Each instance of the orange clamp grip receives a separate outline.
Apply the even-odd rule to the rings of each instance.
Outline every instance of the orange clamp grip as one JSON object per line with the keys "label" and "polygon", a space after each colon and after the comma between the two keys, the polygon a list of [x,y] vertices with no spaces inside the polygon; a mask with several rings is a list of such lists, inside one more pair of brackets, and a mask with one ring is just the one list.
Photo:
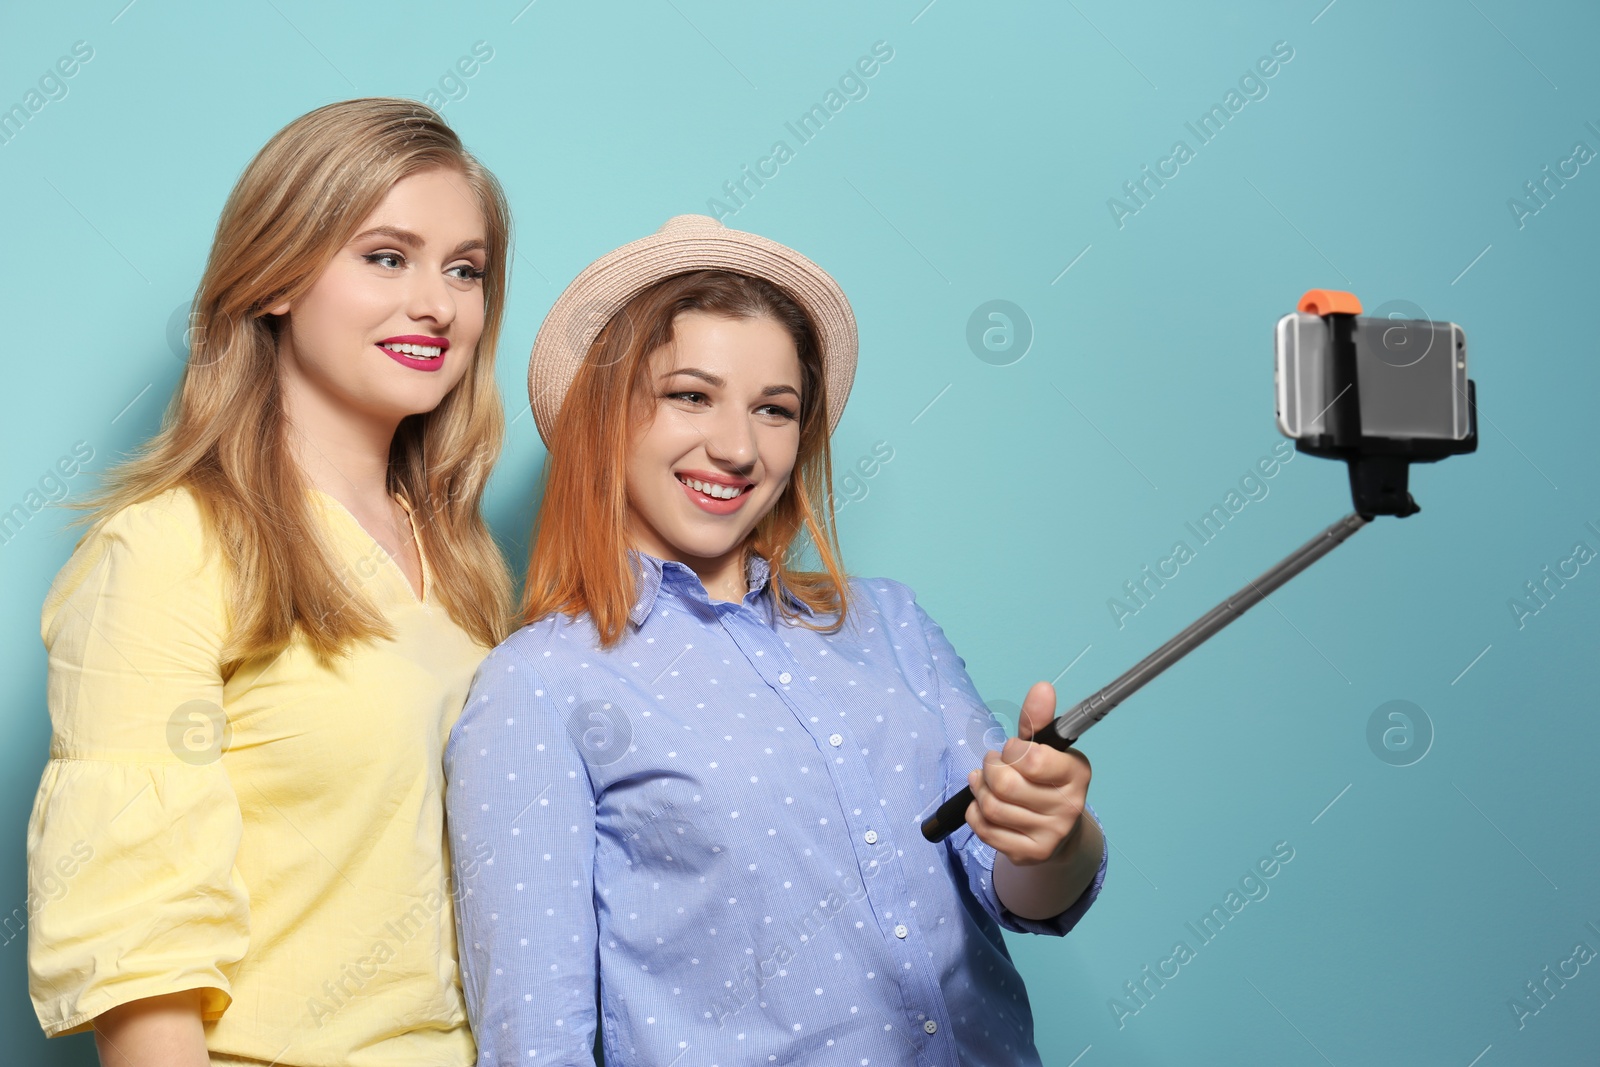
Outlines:
{"label": "orange clamp grip", "polygon": [[1321,316],[1333,313],[1360,315],[1362,309],[1359,299],[1352,293],[1344,291],[1324,289],[1312,289],[1305,292],[1299,301],[1298,310]]}

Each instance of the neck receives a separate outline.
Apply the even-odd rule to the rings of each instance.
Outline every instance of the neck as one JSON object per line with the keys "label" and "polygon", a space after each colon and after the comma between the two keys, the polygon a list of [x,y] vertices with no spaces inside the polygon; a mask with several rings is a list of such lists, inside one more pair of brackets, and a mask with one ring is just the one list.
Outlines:
{"label": "neck", "polygon": [[388,419],[371,417],[334,403],[324,395],[291,381],[284,382],[287,445],[290,453],[309,484],[348,505],[375,504],[388,499],[389,455],[398,423]]}
{"label": "neck", "polygon": [[679,562],[693,570],[700,579],[709,599],[740,603],[749,591],[745,564],[747,550],[744,544],[719,557],[697,557],[670,550],[664,545],[648,543],[635,544],[636,548],[661,559]]}
{"label": "neck", "polygon": [[743,560],[739,560],[732,571],[708,578],[708,574],[697,571],[710,599],[737,603],[742,601],[748,591],[748,584],[744,570]]}

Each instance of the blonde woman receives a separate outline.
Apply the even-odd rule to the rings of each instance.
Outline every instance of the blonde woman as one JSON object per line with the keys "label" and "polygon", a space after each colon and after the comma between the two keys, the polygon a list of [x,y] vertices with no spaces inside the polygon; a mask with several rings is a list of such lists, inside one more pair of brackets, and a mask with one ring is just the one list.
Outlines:
{"label": "blonde woman", "polygon": [[[528,375],[533,414],[551,453],[518,630],[483,663],[445,751],[450,832],[463,890],[458,910],[464,986],[483,1065],[587,1063],[597,1034],[609,1067],[685,1065],[1039,1065],[1027,993],[1000,930],[1065,936],[1101,892],[1108,846],[1087,801],[1091,772],[1086,757],[1013,738],[987,751],[984,738],[1003,734],[946,636],[903,582],[848,575],[832,529],[829,443],[854,379],[858,340],[851,307],[834,279],[796,250],[700,216],[682,216],[589,265],[554,304],[535,343]],[[921,836],[919,822],[964,785],[976,792],[964,826],[937,845]],[[1020,719],[1024,739],[1051,720],[1055,691],[1043,680],[1027,690]],[[952,555],[951,565],[981,584],[984,561]]]}
{"label": "blonde woman", "polygon": [[81,521],[93,523],[56,579],[42,610],[53,740],[27,833],[30,883],[66,886],[39,903],[29,928],[30,994],[49,1036],[94,1029],[104,1066],[235,1064],[462,1067],[475,1059],[457,974],[443,824],[441,749],[479,661],[509,630],[510,577],[478,509],[504,427],[492,360],[504,305],[510,219],[500,187],[435,113],[414,101],[380,98],[328,104],[288,124],[249,163],[224,207],[196,300],[190,357],[159,433],[113,472]]}

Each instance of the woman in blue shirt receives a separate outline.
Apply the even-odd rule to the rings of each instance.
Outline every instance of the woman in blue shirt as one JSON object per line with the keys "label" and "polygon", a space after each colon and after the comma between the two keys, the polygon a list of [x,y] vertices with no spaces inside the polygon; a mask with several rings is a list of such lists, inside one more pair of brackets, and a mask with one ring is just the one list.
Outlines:
{"label": "woman in blue shirt", "polygon": [[[1084,757],[1015,738],[987,751],[982,738],[997,726],[946,637],[903,584],[887,578],[845,578],[833,529],[828,444],[853,379],[857,334],[848,302],[831,277],[795,251],[701,216],[685,216],[591,264],[558,300],[537,337],[529,372],[530,403],[550,454],[524,600],[525,625],[484,660],[446,750],[449,832],[454,853],[461,969],[481,1065],[591,1063],[598,1015],[607,1065],[864,1064],[1037,1065],[1028,1000],[1000,930],[1064,935],[1093,903],[1105,874],[1105,839],[1085,808],[1090,769]],[[965,827],[936,845],[921,836],[919,822],[965,784],[976,790]],[[1051,719],[1055,692],[1041,681],[1025,697],[1019,730],[1026,737]],[[821,568],[797,569],[800,551],[813,552]]]}

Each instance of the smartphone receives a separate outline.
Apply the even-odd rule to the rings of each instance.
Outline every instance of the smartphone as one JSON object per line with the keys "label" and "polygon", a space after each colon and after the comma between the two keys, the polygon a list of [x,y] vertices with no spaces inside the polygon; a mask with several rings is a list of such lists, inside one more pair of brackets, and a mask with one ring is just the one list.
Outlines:
{"label": "smartphone", "polygon": [[1298,311],[1282,317],[1275,326],[1277,419],[1282,434],[1299,441],[1331,433],[1330,411],[1339,403],[1357,403],[1362,437],[1413,440],[1464,441],[1472,431],[1469,405],[1465,334],[1458,324],[1430,320],[1356,316],[1352,332],[1355,378],[1353,385],[1334,390],[1332,324],[1321,316]]}

